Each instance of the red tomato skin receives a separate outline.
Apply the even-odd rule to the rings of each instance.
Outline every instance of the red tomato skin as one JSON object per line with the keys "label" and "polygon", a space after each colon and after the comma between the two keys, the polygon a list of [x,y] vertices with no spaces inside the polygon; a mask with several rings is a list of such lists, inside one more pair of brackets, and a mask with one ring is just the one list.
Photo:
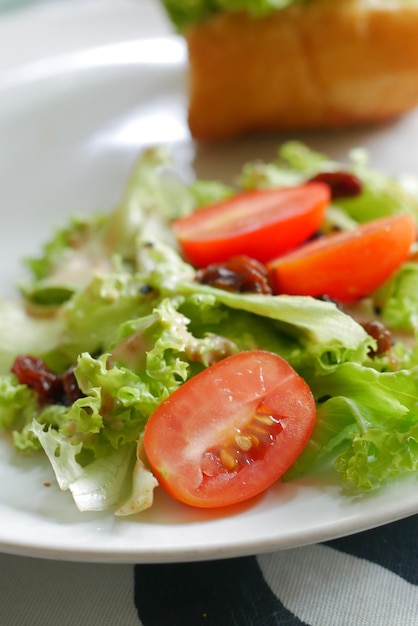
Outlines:
{"label": "red tomato skin", "polygon": [[322,182],[312,182],[297,187],[252,191],[238,194],[232,198],[201,208],[191,215],[173,222],[173,230],[182,248],[185,258],[196,267],[203,267],[211,263],[227,261],[231,257],[244,254],[260,261],[265,262],[297,246],[314,234],[319,228],[330,200],[330,187]]}
{"label": "red tomato skin", "polygon": [[[209,508],[226,506],[247,500],[268,488],[287,470],[301,452],[308,440],[315,422],[316,408],[313,396],[308,386],[286,361],[277,355],[266,351],[256,350],[234,355],[223,360],[192,378],[166,400],[162,402],[150,418],[145,428],[144,445],[149,463],[161,486],[176,499],[191,506]],[[264,415],[270,414],[282,420],[283,430],[273,437],[259,458],[244,466],[238,471],[227,471],[223,468],[209,477],[203,475],[201,463],[206,451],[231,440],[238,428],[245,431],[245,423],[253,424],[252,419],[255,409],[261,405]]]}
{"label": "red tomato skin", "polygon": [[270,283],[275,294],[320,296],[325,295],[344,303],[352,302],[369,295],[379,288],[409,256],[411,247],[416,237],[416,225],[412,216],[406,212],[359,225],[355,230],[341,232],[320,238],[304,245],[288,254],[273,260],[267,264]]}

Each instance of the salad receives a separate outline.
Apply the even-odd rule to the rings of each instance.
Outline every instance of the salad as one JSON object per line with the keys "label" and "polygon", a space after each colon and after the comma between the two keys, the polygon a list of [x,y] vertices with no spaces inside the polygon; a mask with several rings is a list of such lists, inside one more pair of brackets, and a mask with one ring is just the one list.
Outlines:
{"label": "salad", "polygon": [[307,0],[192,0],[185,5],[184,0],[163,0],[163,3],[171,19],[178,29],[182,30],[190,25],[200,21],[212,14],[221,11],[247,11],[255,16],[263,16],[284,8],[292,4],[298,4],[307,2]]}
{"label": "salad", "polygon": [[19,454],[47,455],[61,490],[70,490],[78,510],[109,510],[120,516],[139,512],[151,506],[157,485],[191,506],[221,506],[252,497],[278,479],[285,481],[330,466],[349,492],[375,490],[392,478],[418,469],[418,353],[415,341],[418,318],[418,265],[414,256],[418,195],[414,182],[397,180],[370,169],[365,151],[353,149],[346,164],[338,163],[298,142],[284,143],[275,161],[246,163],[233,186],[216,181],[185,182],[176,174],[169,153],[159,147],[141,153],[118,206],[111,212],[90,217],[76,216],[46,243],[38,258],[27,259],[28,278],[20,286],[21,300],[0,302],[0,428]]}

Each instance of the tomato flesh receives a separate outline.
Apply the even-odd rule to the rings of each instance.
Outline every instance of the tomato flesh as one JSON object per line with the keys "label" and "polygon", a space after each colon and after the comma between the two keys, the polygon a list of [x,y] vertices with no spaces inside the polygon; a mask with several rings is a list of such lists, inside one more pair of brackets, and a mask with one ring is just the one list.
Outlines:
{"label": "tomato flesh", "polygon": [[407,259],[416,236],[416,224],[411,214],[403,213],[365,223],[353,230],[325,236],[302,246],[297,250],[271,261],[267,265],[271,284],[275,293],[294,295],[308,295],[312,296],[325,295],[342,302],[350,302],[371,294]]}
{"label": "tomato flesh", "polygon": [[175,498],[189,505],[199,507],[217,507],[230,505],[250,498],[265,490],[277,480],[295,460],[305,446],[313,428],[316,414],[315,402],[309,387],[287,362],[277,355],[266,351],[254,350],[234,355],[215,364],[191,379],[160,404],[147,423],[144,436],[144,446],[151,467],[161,485]]}
{"label": "tomato flesh", "polygon": [[192,215],[173,221],[173,230],[178,239],[187,260],[197,267],[203,267],[210,263],[223,262],[234,256],[244,254],[260,261],[265,262],[293,248],[309,238],[319,228],[330,199],[330,187],[322,182],[314,182],[292,188],[261,190],[242,193],[228,199],[197,210]]}

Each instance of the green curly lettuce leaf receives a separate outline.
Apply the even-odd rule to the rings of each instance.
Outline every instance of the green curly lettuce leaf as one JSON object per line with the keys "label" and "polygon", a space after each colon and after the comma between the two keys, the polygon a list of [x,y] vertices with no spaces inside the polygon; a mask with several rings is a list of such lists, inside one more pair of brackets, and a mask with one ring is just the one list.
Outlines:
{"label": "green curly lettuce leaf", "polygon": [[232,12],[241,11],[247,11],[255,17],[260,17],[265,16],[274,11],[282,9],[292,4],[301,4],[309,0],[162,0],[164,6],[171,20],[178,30],[182,31],[189,26],[201,21],[213,14],[222,11],[228,11]]}
{"label": "green curly lettuce leaf", "polygon": [[332,458],[336,470],[347,487],[363,491],[371,490],[391,478],[418,469],[418,408],[416,400],[416,391],[418,383],[418,364],[408,370],[403,369],[395,372],[380,372],[357,363],[346,363],[321,377],[307,377],[307,381],[316,397],[325,399],[318,406],[317,419],[312,436],[305,449],[285,476],[287,480],[309,471],[322,461]]}

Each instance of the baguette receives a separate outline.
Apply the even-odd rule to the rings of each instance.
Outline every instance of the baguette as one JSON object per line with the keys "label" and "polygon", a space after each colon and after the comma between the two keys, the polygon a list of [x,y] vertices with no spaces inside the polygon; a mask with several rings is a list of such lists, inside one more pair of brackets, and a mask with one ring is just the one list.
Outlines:
{"label": "baguette", "polygon": [[309,0],[257,18],[246,12],[216,12],[183,30],[188,46],[189,66],[188,84],[189,94],[188,122],[192,136],[199,140],[221,140],[252,132],[287,131],[310,129],[332,129],[378,123],[403,114],[418,104],[418,3],[399,0]]}

